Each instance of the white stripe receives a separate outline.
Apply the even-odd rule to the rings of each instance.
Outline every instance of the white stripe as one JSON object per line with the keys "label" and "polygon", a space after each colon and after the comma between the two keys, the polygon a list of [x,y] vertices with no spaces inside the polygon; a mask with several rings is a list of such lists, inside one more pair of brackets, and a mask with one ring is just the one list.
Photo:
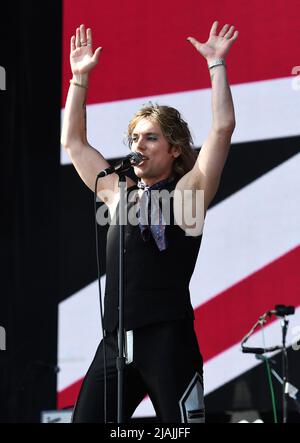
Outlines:
{"label": "white stripe", "polygon": [[[58,365],[60,369],[58,376],[58,392],[81,379],[86,373],[88,368],[91,363],[98,345],[102,337],[98,288],[98,282],[96,281],[79,291],[59,304],[58,327]],[[101,281],[101,287],[103,288],[105,284],[105,277]]]}
{"label": "white stripe", "polygon": [[[150,101],[172,106],[180,110],[190,126],[194,139],[195,146],[200,146],[206,137],[211,124],[211,89],[200,89],[202,90],[160,95],[135,99],[124,100],[87,106],[88,121],[87,125],[88,139],[91,145],[100,150],[105,158],[121,157],[127,154],[128,150],[122,141],[129,121],[137,110],[145,103]],[[235,105],[237,125],[232,139],[233,143],[300,135],[299,123],[300,119],[300,91],[293,87],[293,77],[279,79],[240,84],[231,86]],[[62,148],[61,155],[61,164],[67,164],[71,163],[66,153]]]}
{"label": "white stripe", "polygon": [[289,251],[300,244],[300,182],[299,178],[300,164],[300,154],[298,154],[245,187],[209,210],[207,214],[204,229],[203,240],[195,269],[190,286],[192,302],[195,307],[207,301],[213,297]]}

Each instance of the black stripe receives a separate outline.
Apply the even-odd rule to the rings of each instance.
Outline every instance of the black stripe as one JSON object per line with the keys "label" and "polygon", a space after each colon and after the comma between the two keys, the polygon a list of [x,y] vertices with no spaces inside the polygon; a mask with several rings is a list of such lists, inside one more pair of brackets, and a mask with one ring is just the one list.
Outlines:
{"label": "black stripe", "polygon": [[300,137],[285,138],[251,142],[232,145],[223,173],[219,189],[211,205],[215,205],[260,177],[274,168],[278,166],[300,152]]}

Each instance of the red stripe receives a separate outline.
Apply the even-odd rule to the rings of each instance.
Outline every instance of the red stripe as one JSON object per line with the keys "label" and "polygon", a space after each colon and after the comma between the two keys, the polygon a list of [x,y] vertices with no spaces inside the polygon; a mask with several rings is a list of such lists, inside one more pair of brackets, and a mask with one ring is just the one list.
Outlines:
{"label": "red stripe", "polygon": [[83,379],[83,378],[69,386],[58,393],[57,398],[57,405],[58,409],[70,408],[73,407],[77,399]]}
{"label": "red stripe", "polygon": [[242,339],[264,312],[273,308],[275,304],[282,304],[300,306],[300,275],[299,271],[300,255],[300,246],[290,252],[215,297],[195,310],[195,327],[198,339],[205,362],[206,361],[236,344],[240,343]]}
{"label": "red stripe", "polygon": [[82,23],[93,29],[94,47],[103,46],[103,53],[101,59],[91,78],[91,86],[88,98],[89,103],[96,103],[210,87],[210,81],[205,62],[201,55],[196,53],[193,47],[185,40],[187,36],[192,35],[202,41],[206,40],[212,22],[217,18],[222,25],[227,22],[235,25],[241,33],[228,58],[228,66],[231,83],[239,83],[290,76],[293,65],[299,65],[299,30],[300,26],[299,0],[290,0],[286,2],[279,0],[253,0],[249,3],[238,0],[224,0],[220,2],[210,2],[198,0],[191,0],[183,5],[182,0],[154,0],[142,3],[138,0],[122,1],[107,1],[89,0],[87,8],[85,0],[64,0],[63,34],[63,106],[64,106],[70,73],[69,60],[70,38],[77,26]]}

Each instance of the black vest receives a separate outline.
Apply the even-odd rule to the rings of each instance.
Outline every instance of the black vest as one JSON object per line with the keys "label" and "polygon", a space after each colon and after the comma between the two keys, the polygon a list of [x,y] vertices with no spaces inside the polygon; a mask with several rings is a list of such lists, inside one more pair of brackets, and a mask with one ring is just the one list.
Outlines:
{"label": "black vest", "polygon": [[[173,198],[170,205],[171,209],[171,224],[166,226],[166,234],[168,245],[166,250],[160,252],[151,235],[149,241],[143,241],[139,226],[125,225],[124,247],[125,251],[124,266],[124,322],[125,330],[131,330],[152,323],[178,319],[187,317],[194,318],[192,305],[190,301],[189,284],[196,262],[201,242],[202,235],[196,237],[186,236],[184,231],[178,226],[174,224],[173,203]],[[118,240],[119,236],[118,217],[118,206],[115,215],[116,222],[110,225],[107,235],[106,272],[106,285],[104,307],[104,330],[113,331],[118,323]],[[173,181],[166,186],[167,190],[172,191],[177,183]],[[132,190],[138,187],[132,187],[127,190],[127,197]],[[132,205],[127,205],[128,212]]]}

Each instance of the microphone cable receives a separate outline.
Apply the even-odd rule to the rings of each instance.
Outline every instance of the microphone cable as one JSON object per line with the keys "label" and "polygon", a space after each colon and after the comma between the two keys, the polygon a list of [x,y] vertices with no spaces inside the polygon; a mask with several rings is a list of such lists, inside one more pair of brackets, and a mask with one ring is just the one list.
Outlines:
{"label": "microphone cable", "polygon": [[[276,402],[273,383],[272,378],[270,366],[268,359],[268,358],[263,359],[265,360],[266,365],[268,382],[270,391],[272,407],[273,415],[274,419],[274,423],[278,424],[277,415]],[[264,328],[264,323],[261,323],[262,337],[263,341],[264,349],[266,349],[265,337]]]}
{"label": "microphone cable", "polygon": [[103,324],[104,320],[102,304],[101,280],[100,269],[99,249],[98,238],[97,210],[97,184],[100,177],[97,176],[95,183],[94,198],[94,213],[95,229],[96,251],[97,270],[98,280],[99,299],[100,305],[101,327],[102,331],[103,343],[103,353],[104,375],[104,423],[107,423],[107,382],[106,359],[106,347],[105,338],[106,338],[104,329]]}
{"label": "microphone cable", "polygon": [[[258,355],[264,354],[268,352],[273,352],[273,351],[281,349],[279,346],[270,347],[268,348],[266,347],[264,330],[264,326],[267,320],[266,319],[271,316],[271,311],[267,311],[261,316],[260,316],[258,320],[247,334],[243,337],[241,344],[241,349],[243,353],[254,353]],[[267,358],[263,358],[266,364],[267,371],[267,375],[271,397],[272,409],[273,411],[274,423],[277,423],[276,403],[275,398],[270,366]],[[262,336],[263,342],[263,348],[253,347],[246,347],[245,344],[259,326],[261,327]]]}

